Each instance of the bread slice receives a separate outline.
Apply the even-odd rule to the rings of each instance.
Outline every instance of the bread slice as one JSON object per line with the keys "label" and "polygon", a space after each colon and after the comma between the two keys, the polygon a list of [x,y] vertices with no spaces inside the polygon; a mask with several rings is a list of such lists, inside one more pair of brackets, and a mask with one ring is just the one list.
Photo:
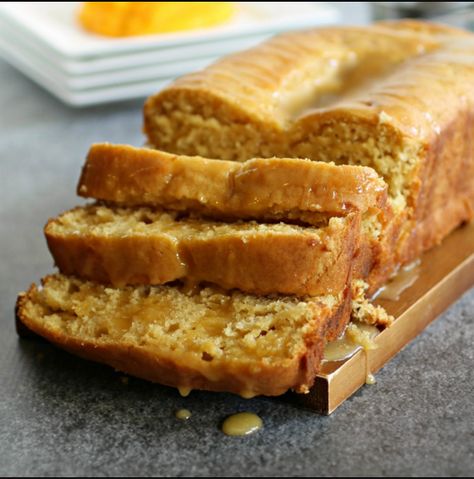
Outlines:
{"label": "bread slice", "polygon": [[223,59],[202,71],[182,77],[147,101],[144,110],[145,130],[151,145],[180,155],[201,155],[211,158],[243,161],[253,157],[302,157],[314,160],[373,167],[384,179],[388,186],[390,204],[396,212],[391,229],[397,234],[393,250],[393,264],[409,262],[438,242],[456,226],[474,217],[474,138],[472,126],[474,117],[474,34],[444,26],[412,21],[402,21],[361,27],[338,26],[280,35],[252,49]]}
{"label": "bread slice", "polygon": [[28,292],[19,294],[17,305],[17,317],[22,327],[45,338],[60,347],[82,357],[110,365],[118,370],[145,379],[185,390],[196,389],[232,392],[247,397],[258,395],[279,395],[291,388],[299,392],[307,392],[319,368],[325,341],[336,338],[346,325],[350,307],[349,287],[338,296],[328,295],[301,300],[293,296],[276,296],[268,297],[247,295],[237,292],[225,293],[218,289],[209,287],[188,289],[182,286],[143,286],[118,289],[59,275],[46,276],[41,289],[32,284]]}
{"label": "bread slice", "polygon": [[255,159],[239,164],[234,162],[213,160],[200,157],[178,156],[146,148],[136,148],[125,145],[96,144],[91,147],[76,191],[81,196],[128,206],[139,205],[156,206],[179,211],[194,212],[219,219],[255,219],[263,221],[282,220],[292,220],[318,225],[323,217],[342,216],[354,211],[364,212],[384,209],[387,197],[387,188],[383,180],[370,168],[350,166],[337,166],[333,164],[285,158]]}
{"label": "bread slice", "polygon": [[360,214],[352,213],[344,218],[333,218],[319,228],[284,224],[261,224],[254,222],[221,223],[186,217],[179,219],[178,214],[145,208],[124,208],[93,205],[73,209],[48,222],[45,229],[48,246],[61,273],[120,286],[131,284],[161,284],[180,279],[193,283],[210,282],[226,289],[234,288],[257,294],[280,293],[304,295],[337,294],[343,290],[351,272],[353,257],[358,245],[360,229]]}

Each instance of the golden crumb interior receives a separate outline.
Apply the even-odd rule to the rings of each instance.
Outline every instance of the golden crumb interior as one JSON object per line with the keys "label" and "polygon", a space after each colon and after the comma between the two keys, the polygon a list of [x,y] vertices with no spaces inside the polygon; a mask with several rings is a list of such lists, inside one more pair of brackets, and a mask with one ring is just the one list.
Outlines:
{"label": "golden crumb interior", "polygon": [[[333,161],[337,164],[346,164],[372,167],[384,179],[388,186],[389,197],[395,211],[401,210],[408,204],[417,167],[421,148],[418,142],[402,138],[400,134],[384,123],[382,116],[380,124],[372,125],[361,120],[348,120],[329,121],[322,123],[316,131],[306,138],[294,145],[294,155],[309,158],[319,161]],[[312,120],[310,115],[308,121]]]}
{"label": "golden crumb interior", "polygon": [[383,307],[374,305],[366,296],[366,293],[370,286],[364,281],[360,279],[352,280],[351,286],[352,294],[352,309],[351,316],[352,320],[360,323],[387,327],[392,324],[394,319],[393,316],[389,315]]}
{"label": "golden crumb interior", "polygon": [[137,346],[155,347],[158,355],[190,355],[207,362],[216,360],[239,361],[250,364],[255,361],[271,364],[293,359],[305,349],[305,338],[315,327],[325,309],[334,307],[339,299],[334,296],[319,297],[309,301],[303,301],[294,297],[260,297],[234,292],[229,294],[210,287],[200,289],[194,288],[161,286],[113,288],[60,275],[47,277],[42,289],[33,291],[33,301],[27,303],[28,315],[44,325],[48,329],[80,340],[101,343],[120,342]]}
{"label": "golden crumb interior", "polygon": [[210,98],[207,106],[201,104],[194,96],[190,99],[191,92],[175,92],[173,101],[160,103],[160,108],[150,120],[156,129],[157,147],[177,154],[190,155],[199,155],[210,158],[244,161],[256,157],[280,157],[307,158],[311,160],[372,167],[387,182],[390,201],[396,211],[410,205],[413,186],[421,152],[421,146],[419,142],[405,138],[385,121],[382,114],[378,124],[374,125],[359,118],[355,119],[343,117],[324,121],[314,118],[310,111],[286,131],[260,123],[242,124],[228,106]]}
{"label": "golden crumb interior", "polygon": [[[313,238],[318,236],[323,231],[315,227],[305,227],[282,223],[267,224],[254,221],[245,222],[241,221],[230,223],[203,220],[198,218],[180,217],[178,213],[162,211],[146,207],[132,208],[109,207],[101,205],[91,205],[84,207],[78,207],[63,214],[55,220],[50,222],[47,227],[48,233],[60,235],[73,234],[84,235],[119,236],[164,234],[177,238],[178,240],[192,238],[198,239],[215,238],[230,235],[243,237],[262,233],[307,235]],[[343,226],[345,219],[335,217],[328,220],[332,227]]]}

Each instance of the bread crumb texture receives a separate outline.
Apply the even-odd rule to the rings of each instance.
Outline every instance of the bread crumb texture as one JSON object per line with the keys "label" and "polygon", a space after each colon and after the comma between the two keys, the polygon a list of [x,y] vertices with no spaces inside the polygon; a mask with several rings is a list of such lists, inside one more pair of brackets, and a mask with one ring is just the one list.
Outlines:
{"label": "bread crumb texture", "polygon": [[269,364],[293,358],[305,349],[305,337],[314,329],[317,318],[337,304],[339,298],[332,296],[319,297],[308,301],[286,296],[262,297],[243,294],[239,292],[226,293],[215,288],[188,289],[184,286],[128,287],[117,289],[60,275],[47,277],[42,288],[31,290],[30,299],[24,306],[26,315],[49,330],[81,340],[102,343],[121,342],[136,346],[152,346],[160,354],[181,355],[192,355],[204,361],[211,361],[221,358],[249,363],[259,360]]}

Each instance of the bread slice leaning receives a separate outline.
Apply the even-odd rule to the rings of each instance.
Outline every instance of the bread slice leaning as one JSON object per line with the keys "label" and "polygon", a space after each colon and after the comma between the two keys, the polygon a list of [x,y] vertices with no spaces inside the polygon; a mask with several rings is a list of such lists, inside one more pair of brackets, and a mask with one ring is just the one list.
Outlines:
{"label": "bread slice leaning", "polygon": [[282,224],[259,224],[255,222],[222,223],[189,218],[178,218],[176,214],[144,208],[113,208],[97,205],[74,208],[47,223],[45,233],[49,248],[60,271],[65,274],[120,286],[128,284],[163,284],[180,278],[192,283],[210,282],[226,289],[234,288],[257,294],[279,293],[303,295],[336,294],[343,289],[351,270],[351,265],[359,234],[359,215],[355,212],[344,218],[333,218],[321,228]]}
{"label": "bread slice leaning", "polygon": [[370,168],[309,161],[308,160],[279,158],[255,159],[240,163],[196,157],[178,156],[155,150],[124,145],[96,144],[91,147],[77,189],[79,196],[130,206],[137,205],[155,206],[180,211],[193,212],[219,219],[294,220],[316,225],[321,222],[321,217],[343,216],[353,211],[365,212],[372,209],[383,209],[387,199],[387,187],[383,180]]}
{"label": "bread slice leaning", "polygon": [[57,274],[44,278],[42,288],[32,285],[28,292],[20,294],[17,303],[17,319],[23,327],[45,338],[60,347],[84,358],[107,364],[119,370],[141,378],[185,390],[196,389],[232,392],[248,398],[257,395],[279,395],[291,388],[299,392],[307,392],[319,368],[325,342],[338,336],[346,325],[350,308],[349,288],[337,296],[328,295],[301,300],[293,296],[276,296],[269,297],[248,295],[238,292],[226,293],[219,289],[209,287],[188,289],[182,286],[150,286],[114,288]]}

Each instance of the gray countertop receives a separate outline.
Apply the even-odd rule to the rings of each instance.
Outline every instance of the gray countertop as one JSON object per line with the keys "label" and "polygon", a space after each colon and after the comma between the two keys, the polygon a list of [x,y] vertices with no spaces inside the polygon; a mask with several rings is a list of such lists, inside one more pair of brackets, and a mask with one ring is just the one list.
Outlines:
{"label": "gray countertop", "polygon": [[[329,417],[322,417],[270,399],[245,400],[231,395],[194,392],[184,399],[173,389],[130,378],[126,385],[122,375],[107,367],[80,360],[43,343],[16,338],[13,309],[17,293],[54,268],[41,231],[46,219],[76,204],[75,187],[84,157],[91,142],[104,141],[141,144],[141,101],[81,110],[68,109],[4,63],[0,63],[0,132],[1,170],[0,181],[1,329],[0,342],[0,471],[2,475],[358,475],[474,475],[474,290],[470,291],[377,374],[377,385],[364,387]],[[258,413],[264,421],[264,429],[246,438],[229,438],[220,432],[219,423],[228,415],[244,409]],[[182,406],[191,410],[194,416],[186,423],[175,420],[173,412]]]}

